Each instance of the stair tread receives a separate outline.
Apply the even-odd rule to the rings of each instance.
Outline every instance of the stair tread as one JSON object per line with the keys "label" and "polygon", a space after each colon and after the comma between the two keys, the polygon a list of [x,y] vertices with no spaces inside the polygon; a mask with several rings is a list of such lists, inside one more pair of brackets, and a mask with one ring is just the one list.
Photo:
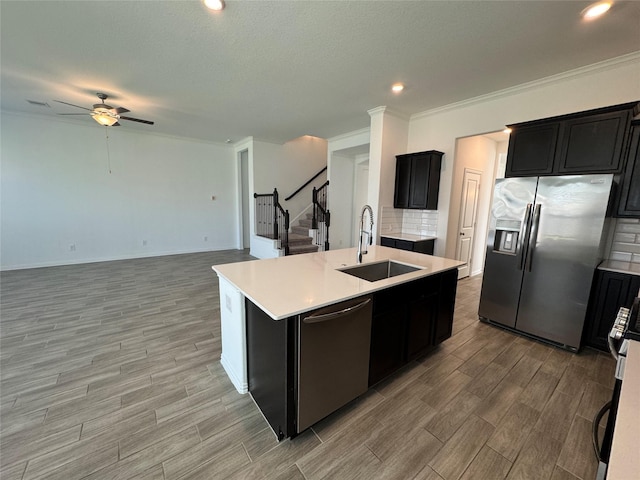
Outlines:
{"label": "stair tread", "polygon": [[290,245],[289,248],[289,255],[301,254],[306,253],[310,253],[317,252],[318,250],[318,246],[309,244],[310,245]]}

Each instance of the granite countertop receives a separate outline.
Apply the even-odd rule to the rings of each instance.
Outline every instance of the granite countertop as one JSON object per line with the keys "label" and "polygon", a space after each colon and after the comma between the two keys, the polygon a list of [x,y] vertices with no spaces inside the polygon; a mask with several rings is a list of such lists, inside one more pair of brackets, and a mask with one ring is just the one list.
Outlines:
{"label": "granite countertop", "polygon": [[368,246],[368,254],[364,255],[362,264],[374,263],[388,259],[418,267],[421,270],[374,282],[363,280],[336,270],[357,265],[357,248],[344,249],[213,266],[215,272],[232,284],[273,319],[278,320],[353,298],[458,267],[462,262],[454,260],[380,246]]}
{"label": "granite countertop", "polygon": [[381,233],[381,237],[383,237],[395,239],[406,240],[415,242],[431,240],[434,240],[438,237],[430,236],[426,236],[414,234],[402,233]]}
{"label": "granite countertop", "polygon": [[634,275],[640,275],[640,264],[628,262],[612,260],[604,260],[596,269],[602,270],[620,273]]}
{"label": "granite countertop", "polygon": [[628,479],[637,478],[640,471],[640,455],[638,455],[638,445],[640,441],[640,427],[638,423],[638,412],[640,408],[640,342],[631,340],[627,354],[623,380],[616,420],[609,466],[607,473],[607,478],[616,479]]}

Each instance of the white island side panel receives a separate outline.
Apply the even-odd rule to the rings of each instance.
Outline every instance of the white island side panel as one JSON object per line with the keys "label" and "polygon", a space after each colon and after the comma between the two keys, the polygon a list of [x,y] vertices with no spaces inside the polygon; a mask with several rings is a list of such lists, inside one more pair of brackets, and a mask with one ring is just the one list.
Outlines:
{"label": "white island side panel", "polygon": [[221,364],[238,392],[243,394],[248,392],[247,356],[246,345],[246,326],[244,296],[241,291],[219,274],[220,313],[221,317],[221,343],[222,347]]}

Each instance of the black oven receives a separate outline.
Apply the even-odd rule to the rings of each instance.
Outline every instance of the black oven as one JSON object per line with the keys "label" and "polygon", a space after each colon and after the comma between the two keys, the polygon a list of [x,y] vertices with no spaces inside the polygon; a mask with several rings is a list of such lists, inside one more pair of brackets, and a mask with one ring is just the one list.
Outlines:
{"label": "black oven", "polygon": [[[596,480],[603,480],[607,479],[607,473],[620,395],[624,373],[624,369],[628,344],[630,340],[640,341],[640,298],[636,298],[631,308],[621,307],[608,337],[609,349],[616,361],[615,384],[611,401],[607,402],[596,415],[593,422],[593,444],[599,463]],[[601,420],[607,412],[609,412],[605,430],[601,445],[598,438],[598,428]]]}

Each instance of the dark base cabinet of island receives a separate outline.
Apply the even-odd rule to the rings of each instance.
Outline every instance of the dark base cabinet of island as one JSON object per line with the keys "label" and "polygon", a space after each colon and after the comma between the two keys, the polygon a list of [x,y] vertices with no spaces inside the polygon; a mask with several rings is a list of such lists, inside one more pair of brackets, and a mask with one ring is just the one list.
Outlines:
{"label": "dark base cabinet of island", "polygon": [[[457,279],[457,267],[443,272],[375,292],[370,295],[350,300],[346,308],[360,310],[357,327],[344,317],[345,334],[354,340],[354,328],[359,328],[369,347],[364,349],[354,341],[340,338],[339,329],[332,334],[319,334],[313,343],[313,362],[304,362],[310,355],[300,333],[307,313],[276,321],[249,300],[245,300],[248,380],[250,393],[279,440],[295,436],[309,425],[298,425],[298,420],[303,423],[299,402],[309,401],[299,398],[301,378],[308,383],[309,374],[314,375],[309,369],[318,369],[319,395],[326,395],[334,407],[321,415],[328,415],[341,406],[356,398],[370,387],[451,336]],[[364,386],[347,397],[343,395],[336,401],[336,391],[326,386],[361,383],[364,374]],[[350,371],[354,372],[353,383],[345,374]],[[349,360],[341,363],[335,359],[341,356]],[[354,369],[355,364],[364,365],[364,373],[362,368]],[[345,351],[352,344],[355,352]],[[369,322],[362,323],[363,313]],[[365,324],[367,331],[361,331]]]}

